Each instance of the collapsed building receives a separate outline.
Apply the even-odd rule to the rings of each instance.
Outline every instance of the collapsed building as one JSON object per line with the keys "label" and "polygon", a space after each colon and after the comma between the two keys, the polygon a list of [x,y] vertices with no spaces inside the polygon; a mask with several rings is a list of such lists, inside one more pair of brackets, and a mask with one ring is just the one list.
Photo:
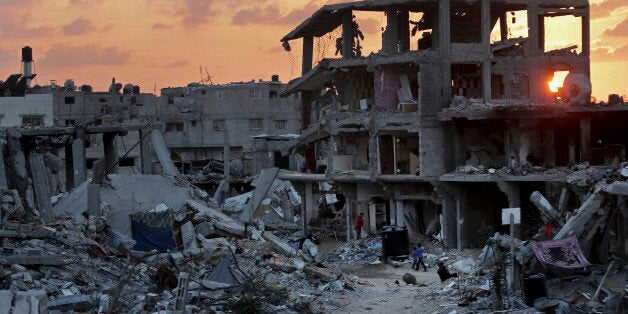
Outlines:
{"label": "collapsed building", "polygon": [[[385,225],[407,226],[411,236],[428,232],[440,233],[445,245],[455,248],[481,247],[486,237],[482,230],[508,232],[508,227],[501,224],[502,208],[520,208],[521,224],[516,228],[519,239],[530,239],[544,224],[542,215],[529,198],[535,190],[546,195],[555,208],[579,208],[587,198],[594,182],[578,185],[571,175],[576,168],[616,166],[625,159],[628,107],[620,100],[598,103],[591,102],[589,1],[493,1],[418,1],[374,0],[325,5],[281,39],[284,49],[290,50],[292,41],[302,40],[302,76],[290,82],[286,95],[300,91],[302,132],[292,143],[292,150],[306,157],[303,171],[280,176],[298,186],[303,196],[307,222],[316,222],[322,209],[329,208],[327,195],[342,195],[344,206],[333,206],[338,215],[346,215],[347,239],[350,234],[350,218],[360,212],[366,213],[366,231],[373,233]],[[364,35],[359,29],[357,12],[379,12],[385,14],[380,51],[366,56],[361,55],[360,41]],[[549,32],[547,20],[565,15],[579,21],[581,42],[551,50],[545,35]],[[314,39],[332,35],[339,28],[341,33],[335,46],[341,57],[324,59],[313,65]],[[625,256],[625,210],[618,210],[613,248],[618,256]],[[517,17],[527,18],[527,34],[522,37],[513,37],[512,24]],[[556,72],[566,72],[562,88],[552,91],[548,84]],[[626,208],[623,192],[608,196],[619,208]]]}

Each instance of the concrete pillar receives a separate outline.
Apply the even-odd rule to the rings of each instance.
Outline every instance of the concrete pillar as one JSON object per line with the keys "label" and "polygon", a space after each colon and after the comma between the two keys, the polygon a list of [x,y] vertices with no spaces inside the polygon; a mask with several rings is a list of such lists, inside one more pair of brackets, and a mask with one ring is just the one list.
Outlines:
{"label": "concrete pillar", "polygon": [[303,39],[302,65],[302,74],[304,74],[308,72],[308,71],[312,69],[313,59],[313,37],[311,36],[304,36]]}
{"label": "concrete pillar", "polygon": [[443,239],[443,241],[447,247],[452,248],[457,247],[457,210],[456,201],[454,196],[449,194],[445,194],[443,200],[442,207],[441,228],[441,232]]}
{"label": "concrete pillar", "polygon": [[223,175],[224,179],[228,182],[230,177],[230,153],[229,134],[228,129],[224,129],[224,140],[223,147],[224,151],[223,154],[224,158],[223,163]]}
{"label": "concrete pillar", "polygon": [[500,16],[499,20],[500,24],[500,39],[502,40],[506,40],[508,37],[508,33],[507,20],[508,18],[507,13],[505,10]]}
{"label": "concrete pillar", "polygon": [[304,226],[307,231],[307,226],[312,218],[315,217],[314,214],[313,190],[312,186],[312,182],[306,182],[305,185],[305,197],[304,204],[305,202],[304,222]]}
{"label": "concrete pillar", "polygon": [[105,165],[105,171],[107,174],[116,173],[118,172],[118,162],[117,149],[115,141],[117,133],[113,132],[106,132],[102,134],[104,151]]}
{"label": "concrete pillar", "polygon": [[543,15],[539,15],[541,16],[538,16],[538,47],[539,53],[543,53],[545,50],[545,23],[544,25],[545,18]]}
{"label": "concrete pillar", "polygon": [[73,180],[74,185],[72,189],[77,187],[83,183],[86,179],[86,164],[85,151],[82,139],[75,139],[72,143],[71,153],[72,157]]}
{"label": "concrete pillar", "polygon": [[404,211],[404,201],[402,200],[396,200],[395,204],[396,204],[395,208],[395,212],[396,216],[395,221],[396,225],[403,227],[405,226]]}
{"label": "concrete pillar", "polygon": [[580,120],[580,162],[588,161],[590,159],[591,139],[591,124],[590,117],[582,117]]}
{"label": "concrete pillar", "polygon": [[391,55],[395,55],[399,53],[399,17],[396,9],[387,9],[386,12],[387,24],[386,28],[384,32],[382,49],[385,53]]}
{"label": "concrete pillar", "polygon": [[399,42],[399,53],[402,54],[410,50],[410,36],[409,11],[401,11],[399,14],[399,37],[400,35]]}
{"label": "concrete pillar", "polygon": [[353,19],[351,10],[344,10],[342,17],[342,39],[343,41],[342,54],[344,58],[354,58],[353,47],[354,42],[353,31]]}
{"label": "concrete pillar", "polygon": [[376,132],[369,132],[369,168],[371,176],[375,176],[380,173],[379,166],[379,152],[378,137]]}
{"label": "concrete pillar", "polygon": [[66,191],[70,191],[75,187],[74,180],[74,165],[73,160],[72,145],[73,141],[69,140],[65,145],[64,149],[65,149],[65,164],[66,186]]}
{"label": "concrete pillar", "polygon": [[151,174],[152,154],[150,146],[150,135],[151,129],[139,129],[140,147],[141,174]]}
{"label": "concrete pillar", "polygon": [[[443,58],[441,65],[440,82],[442,88],[439,92],[441,96],[441,106],[448,106],[451,100],[451,63],[450,59],[451,49],[451,21],[450,0],[439,0],[439,7],[438,30],[438,37],[439,51]],[[419,83],[423,91],[430,88],[428,84],[429,80],[422,76]],[[429,98],[432,96],[422,97],[420,103],[422,108],[423,100],[425,98]],[[420,70],[423,66],[425,65],[421,63]]]}
{"label": "concrete pillar", "polygon": [[538,4],[530,3],[527,8],[528,36],[529,40],[527,41],[525,45],[527,49],[525,49],[525,56],[527,57],[538,56],[539,52],[538,40],[534,40],[539,34],[539,23],[538,8]]}
{"label": "concrete pillar", "polygon": [[482,78],[483,98],[485,103],[490,102],[491,98],[491,61],[490,38],[491,25],[490,10],[490,0],[481,0],[481,35],[483,51],[482,74]]}
{"label": "concrete pillar", "polygon": [[106,171],[104,158],[101,158],[93,162],[92,169],[92,182],[100,184],[104,181],[106,175],[105,171]]}
{"label": "concrete pillar", "polygon": [[[590,56],[590,8],[588,3],[586,6],[586,14],[581,17],[582,21],[581,20],[582,28],[582,54],[586,56]],[[589,73],[586,74],[589,75]]]}
{"label": "concrete pillar", "polygon": [[570,133],[568,138],[569,144],[569,152],[568,150],[569,158],[569,164],[575,164],[576,162],[576,142],[574,134],[572,134]]}
{"label": "concrete pillar", "polygon": [[94,183],[89,183],[87,187],[87,213],[90,215],[99,215],[100,211],[100,184]]}
{"label": "concrete pillar", "polygon": [[6,142],[4,138],[0,138],[0,189],[4,190],[8,190],[8,183],[6,173],[4,157],[4,153],[6,145]]}
{"label": "concrete pillar", "polygon": [[543,133],[543,141],[544,165],[552,167],[556,165],[555,138],[555,134],[554,130],[544,130]]}
{"label": "concrete pillar", "polygon": [[46,223],[52,222],[54,218],[52,210],[52,206],[50,198],[50,191],[48,177],[45,170],[45,166],[43,156],[37,153],[32,153],[29,157],[29,162],[35,197],[35,203],[41,219]]}

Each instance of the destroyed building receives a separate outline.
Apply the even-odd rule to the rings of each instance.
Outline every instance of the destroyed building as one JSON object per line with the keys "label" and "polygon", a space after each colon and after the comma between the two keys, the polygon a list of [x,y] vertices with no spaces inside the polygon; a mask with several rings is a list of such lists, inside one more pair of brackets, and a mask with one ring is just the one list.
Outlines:
{"label": "destroyed building", "polygon": [[[590,76],[590,26],[589,4],[587,0],[513,1],[484,0],[470,1],[414,1],[374,0],[325,5],[280,40],[287,51],[299,39],[302,45],[302,76],[290,82],[286,95],[301,92],[302,133],[293,142],[292,150],[306,155],[305,168],[299,173],[284,174],[280,177],[296,184],[302,192],[308,221],[317,218],[320,210],[326,206],[325,194],[343,194],[351,217],[362,211],[366,214],[366,230],[376,233],[382,225],[407,226],[411,235],[426,232],[432,221],[440,222],[440,233],[445,244],[454,248],[481,247],[485,238],[479,230],[487,227],[494,231],[508,231],[501,223],[502,208],[521,208],[521,239],[527,239],[543,225],[539,212],[531,203],[530,196],[535,190],[547,195],[556,208],[579,207],[587,198],[590,185],[577,186],[569,177],[575,165],[596,167],[617,164],[625,159],[625,148],[628,143],[628,107],[621,101],[592,104]],[[379,12],[385,14],[380,51],[366,56],[360,54],[359,12]],[[551,50],[545,36],[550,30],[547,21],[554,17],[571,17],[579,22],[581,41]],[[332,36],[337,29],[341,32],[336,48],[341,57],[324,59],[313,65],[314,39]],[[514,38],[512,26],[517,17],[527,19],[527,35]],[[562,87],[552,92],[548,83],[555,73],[568,71]],[[619,234],[625,234],[625,223],[619,223]]]}
{"label": "destroyed building", "polygon": [[282,153],[282,145],[297,135],[299,126],[299,93],[284,98],[278,96],[285,91],[286,84],[279,81],[278,75],[273,75],[271,81],[254,81],[212,85],[193,83],[185,87],[161,89],[161,108],[158,116],[164,126],[163,133],[166,144],[172,153],[174,162],[182,165],[183,172],[187,173],[192,169],[200,169],[210,160],[224,161],[225,145],[228,149],[229,159],[233,160],[231,166],[244,175],[255,175],[262,169],[273,167],[288,169],[297,162],[291,161],[287,155]]}

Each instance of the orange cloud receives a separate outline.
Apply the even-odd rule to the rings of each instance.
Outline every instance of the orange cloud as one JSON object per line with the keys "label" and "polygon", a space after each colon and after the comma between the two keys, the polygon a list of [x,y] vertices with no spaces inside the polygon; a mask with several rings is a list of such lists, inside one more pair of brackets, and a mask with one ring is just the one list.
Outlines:
{"label": "orange cloud", "polygon": [[622,62],[628,60],[628,45],[623,45],[612,50],[605,47],[596,48],[591,50],[591,58],[597,60],[600,62]]}
{"label": "orange cloud", "polygon": [[626,19],[625,19],[613,27],[608,29],[604,30],[603,35],[611,36],[616,37],[628,37],[628,20]]}
{"label": "orange cloud", "polygon": [[210,18],[221,13],[214,7],[218,0],[185,0],[176,2],[174,14],[181,18],[182,25],[186,27],[194,27],[211,22]]}
{"label": "orange cloud", "polygon": [[97,65],[120,65],[125,64],[130,60],[133,54],[130,50],[122,50],[114,46],[103,46],[93,45],[75,46],[63,44],[53,44],[45,54],[45,56],[40,62],[52,67],[92,66]]}
{"label": "orange cloud", "polygon": [[239,10],[232,16],[231,24],[241,26],[254,24],[271,25],[287,25],[299,23],[308,17],[320,7],[317,2],[317,1],[313,0],[302,6],[294,9],[284,14],[281,14],[280,5],[276,3],[272,3],[266,6],[255,6]]}
{"label": "orange cloud", "polygon": [[160,67],[165,68],[176,68],[185,66],[189,65],[189,62],[186,60],[181,59],[171,63],[165,64]]}
{"label": "orange cloud", "polygon": [[63,34],[67,36],[86,34],[96,30],[96,27],[92,21],[82,17],[78,17],[73,21],[71,23],[67,24],[62,27]]}
{"label": "orange cloud", "polygon": [[624,0],[604,0],[604,2],[591,4],[590,7],[591,15],[596,18],[600,18],[605,17],[609,15],[616,10],[623,7],[628,7],[628,3]]}

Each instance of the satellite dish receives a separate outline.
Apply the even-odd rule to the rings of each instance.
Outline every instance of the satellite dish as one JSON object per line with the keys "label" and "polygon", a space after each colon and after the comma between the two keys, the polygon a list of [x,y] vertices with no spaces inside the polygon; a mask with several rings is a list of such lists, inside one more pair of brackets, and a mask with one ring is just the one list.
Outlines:
{"label": "satellite dish", "polygon": [[592,87],[591,82],[589,77],[581,73],[569,73],[565,78],[563,83],[563,87],[565,94],[567,98],[567,102],[573,105],[585,105],[590,103],[591,97]]}
{"label": "satellite dish", "polygon": [[75,84],[73,80],[71,79],[69,79],[65,81],[64,86],[65,90],[70,91],[74,91],[75,89]]}

